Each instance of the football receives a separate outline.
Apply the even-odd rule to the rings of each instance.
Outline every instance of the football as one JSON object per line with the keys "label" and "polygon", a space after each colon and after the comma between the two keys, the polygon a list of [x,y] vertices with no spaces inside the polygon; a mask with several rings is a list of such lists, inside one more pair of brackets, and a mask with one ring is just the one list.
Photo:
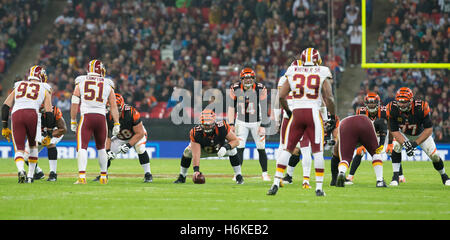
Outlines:
{"label": "football", "polygon": [[196,178],[194,174],[193,178],[193,182],[196,184],[204,184],[205,182],[205,176],[200,172],[201,173],[197,175],[197,176]]}

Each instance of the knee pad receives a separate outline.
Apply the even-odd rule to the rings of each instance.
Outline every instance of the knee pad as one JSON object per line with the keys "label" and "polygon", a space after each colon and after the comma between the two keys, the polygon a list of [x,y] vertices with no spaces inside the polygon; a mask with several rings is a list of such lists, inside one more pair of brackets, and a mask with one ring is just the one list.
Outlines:
{"label": "knee pad", "polygon": [[189,145],[188,148],[187,146],[183,152],[183,157],[190,158],[192,158],[192,151],[190,147]]}
{"label": "knee pad", "polygon": [[136,153],[137,151],[138,156],[139,154],[143,154],[147,151],[146,150],[145,144],[139,144],[137,147],[135,144],[135,148],[134,146]]}
{"label": "knee pad", "polygon": [[437,162],[441,161],[441,159],[439,155],[438,156],[437,151],[435,151],[430,157],[430,158],[432,161],[433,162]]}
{"label": "knee pad", "polygon": [[230,150],[229,149],[228,154],[229,156],[233,156],[237,155],[238,151],[237,152],[237,148],[234,148]]}
{"label": "knee pad", "polygon": [[393,152],[401,153],[403,147],[399,142],[395,141],[392,143],[394,144],[393,147]]}

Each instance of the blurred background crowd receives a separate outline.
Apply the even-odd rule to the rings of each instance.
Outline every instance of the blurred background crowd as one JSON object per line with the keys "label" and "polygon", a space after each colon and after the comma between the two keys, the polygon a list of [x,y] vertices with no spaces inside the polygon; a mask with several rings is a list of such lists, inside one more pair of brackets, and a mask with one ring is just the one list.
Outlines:
{"label": "blurred background crowd", "polygon": [[[126,102],[136,106],[144,118],[169,118],[171,110],[179,99],[170,99],[174,89],[183,88],[193,92],[194,81],[202,81],[203,91],[215,87],[224,93],[232,83],[238,81],[238,74],[244,65],[254,67],[258,79],[269,89],[275,89],[278,79],[303,49],[312,46],[320,51],[324,65],[330,67],[334,76],[334,86],[338,88],[342,78],[342,72],[349,68],[360,67],[361,53],[361,1],[349,0],[334,0],[331,7],[328,0],[157,0],[153,1],[135,0],[69,0],[63,14],[55,19],[53,29],[42,45],[39,56],[35,56],[35,63],[45,66],[54,91],[54,104],[64,111],[69,110],[74,77],[86,73],[86,65],[90,60],[98,58],[105,64],[108,77],[114,80]],[[441,0],[389,0],[396,5],[387,19],[385,29],[380,33],[373,56],[368,56],[369,62],[393,63],[398,62],[448,62],[449,52],[448,36],[450,32],[448,14],[449,10]],[[353,101],[353,107],[348,114],[353,114],[356,107],[361,106],[363,97],[369,90],[376,91],[384,104],[393,99],[399,86],[409,86],[417,97],[430,102],[437,141],[449,141],[448,98],[448,70],[412,69],[369,69]],[[17,51],[36,22],[46,1],[0,0],[0,73],[5,72]],[[372,0],[368,0],[367,25],[372,21]]]}

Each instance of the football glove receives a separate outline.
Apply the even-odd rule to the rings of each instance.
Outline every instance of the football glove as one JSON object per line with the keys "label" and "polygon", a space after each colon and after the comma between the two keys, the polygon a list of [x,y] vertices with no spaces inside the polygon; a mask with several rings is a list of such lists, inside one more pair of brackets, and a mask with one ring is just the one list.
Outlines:
{"label": "football glove", "polygon": [[76,121],[77,120],[71,120],[71,130],[74,132],[78,131],[77,130],[78,125]]}
{"label": "football glove", "polygon": [[7,139],[8,142],[10,142],[10,136],[12,132],[11,131],[9,128],[2,128],[2,136]]}
{"label": "football glove", "polygon": [[366,150],[364,146],[361,146],[357,148],[356,153],[358,155],[363,156],[365,154]]}
{"label": "football glove", "polygon": [[128,143],[124,144],[119,147],[119,152],[123,153],[127,153],[132,146]]}
{"label": "football glove", "polygon": [[384,146],[385,145],[380,145],[375,151],[376,154],[381,154],[383,152]]}
{"label": "football glove", "polygon": [[224,157],[227,151],[225,147],[221,147],[218,152],[218,154],[217,152],[218,157]]}
{"label": "football glove", "polygon": [[389,155],[391,155],[393,150],[393,144],[388,144],[387,148],[386,149],[386,153]]}
{"label": "football glove", "polygon": [[116,158],[116,154],[113,152],[109,150],[107,150],[107,159],[108,161],[112,160]]}
{"label": "football glove", "polygon": [[119,134],[120,130],[120,123],[118,122],[113,124],[115,125],[114,126],[112,130],[112,135],[115,136]]}
{"label": "football glove", "polygon": [[51,137],[49,136],[45,136],[47,137],[44,137],[41,143],[42,146],[46,146],[50,145],[51,139]]}
{"label": "football glove", "polygon": [[406,140],[403,144],[403,145],[405,148],[406,152],[408,156],[413,156],[414,154],[415,147],[418,145],[416,144],[413,145],[409,140]]}

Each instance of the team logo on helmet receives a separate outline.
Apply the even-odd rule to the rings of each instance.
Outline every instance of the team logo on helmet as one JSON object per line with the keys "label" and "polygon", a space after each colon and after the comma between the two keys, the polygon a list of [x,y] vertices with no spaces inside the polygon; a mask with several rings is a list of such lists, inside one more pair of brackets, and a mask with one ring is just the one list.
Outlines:
{"label": "team logo on helmet", "polygon": [[411,108],[412,103],[413,99],[413,93],[411,89],[406,87],[401,87],[397,92],[395,98],[396,101],[399,105],[399,109],[402,111],[409,111]]}
{"label": "team logo on helmet", "polygon": [[317,66],[322,64],[322,59],[321,59],[319,51],[313,48],[308,48],[304,50],[303,50],[301,54],[301,62],[303,66],[312,66],[316,65]]}
{"label": "team logo on helmet", "polygon": [[87,73],[90,74],[99,75],[103,77],[106,75],[106,70],[103,64],[100,60],[91,60],[88,65],[88,69]]}
{"label": "team logo on helmet", "polygon": [[29,71],[28,80],[35,80],[46,83],[48,79],[47,76],[45,69],[42,66],[38,65],[34,65],[36,66],[32,66]]}
{"label": "team logo on helmet", "polygon": [[378,109],[380,103],[380,99],[379,95],[374,92],[368,92],[364,99],[365,108],[366,107],[370,113],[373,113],[379,110]]}
{"label": "team logo on helmet", "polygon": [[245,68],[241,71],[240,76],[240,80],[241,80],[244,87],[248,88],[252,87],[256,79],[256,75],[252,68]]}
{"label": "team logo on helmet", "polygon": [[216,117],[215,112],[209,109],[206,109],[202,111],[200,117],[200,124],[202,128],[205,133],[212,133],[212,132],[214,129],[215,124],[216,120]]}
{"label": "team logo on helmet", "polygon": [[124,98],[119,93],[115,93],[117,107],[119,108],[119,111],[122,111],[124,107],[125,103],[124,102]]}

